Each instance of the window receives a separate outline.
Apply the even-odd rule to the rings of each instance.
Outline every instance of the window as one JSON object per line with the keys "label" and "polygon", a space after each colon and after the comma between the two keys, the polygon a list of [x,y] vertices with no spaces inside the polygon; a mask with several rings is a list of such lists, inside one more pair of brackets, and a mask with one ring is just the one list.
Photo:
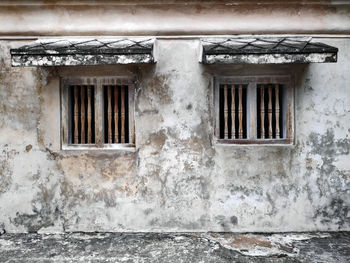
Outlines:
{"label": "window", "polygon": [[116,149],[134,146],[135,139],[134,132],[134,85],[133,81],[129,79],[108,77],[102,78],[71,78],[62,80],[62,97],[61,101],[62,107],[62,149],[109,148]]}
{"label": "window", "polygon": [[215,92],[214,96],[215,110],[215,133],[218,143],[245,144],[293,144],[293,122],[294,100],[291,76],[248,76],[246,77],[225,77],[217,78],[215,82]]}

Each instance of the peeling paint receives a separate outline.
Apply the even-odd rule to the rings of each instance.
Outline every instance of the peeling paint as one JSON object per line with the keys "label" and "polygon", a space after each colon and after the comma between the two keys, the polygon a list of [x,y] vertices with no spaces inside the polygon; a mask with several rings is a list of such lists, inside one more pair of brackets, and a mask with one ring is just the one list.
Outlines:
{"label": "peeling paint", "polygon": [[230,54],[222,55],[205,55],[205,60],[204,58],[203,63],[208,64],[260,64],[275,64],[298,63],[314,63],[337,62],[337,55],[330,53],[316,53],[314,54],[260,54],[228,55]]}
{"label": "peeling paint", "polygon": [[150,63],[154,63],[153,56],[148,54],[124,55],[110,55],[106,54],[102,55],[88,55],[74,54],[76,55],[58,56],[28,55],[13,55],[12,66],[16,67],[21,66],[31,67],[36,66],[66,66],[89,65],[93,65],[116,64],[135,64]]}

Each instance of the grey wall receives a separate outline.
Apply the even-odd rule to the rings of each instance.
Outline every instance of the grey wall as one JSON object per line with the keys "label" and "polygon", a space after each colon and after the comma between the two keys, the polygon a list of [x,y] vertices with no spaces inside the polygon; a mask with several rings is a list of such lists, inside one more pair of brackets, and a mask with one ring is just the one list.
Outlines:
{"label": "grey wall", "polygon": [[[350,160],[349,156],[350,144],[350,39],[320,39],[339,48],[339,62],[334,64],[243,66],[205,66],[198,63],[199,41],[195,39],[162,39],[157,42],[158,64],[145,66],[111,66],[44,68],[10,68],[9,48],[23,45],[24,41],[0,41],[0,225],[10,232],[40,231],[45,232],[80,231],[297,231],[324,230],[350,230]],[[295,145],[283,146],[244,146],[215,144],[213,133],[213,75],[283,74],[292,74],[295,78]],[[60,151],[60,109],[59,78],[70,76],[135,76],[138,80],[135,105],[136,147],[134,151],[97,150],[93,151]]]}

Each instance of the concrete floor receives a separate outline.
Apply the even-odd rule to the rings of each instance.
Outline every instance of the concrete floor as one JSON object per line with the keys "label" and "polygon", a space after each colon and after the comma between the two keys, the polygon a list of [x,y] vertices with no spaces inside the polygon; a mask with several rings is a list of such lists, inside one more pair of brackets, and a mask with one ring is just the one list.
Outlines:
{"label": "concrete floor", "polygon": [[336,233],[303,233],[269,234],[187,233],[78,233],[56,234],[4,234],[0,236],[0,262],[4,263],[13,262],[131,262],[213,262],[217,263],[228,262],[350,262],[350,232],[338,232]]}

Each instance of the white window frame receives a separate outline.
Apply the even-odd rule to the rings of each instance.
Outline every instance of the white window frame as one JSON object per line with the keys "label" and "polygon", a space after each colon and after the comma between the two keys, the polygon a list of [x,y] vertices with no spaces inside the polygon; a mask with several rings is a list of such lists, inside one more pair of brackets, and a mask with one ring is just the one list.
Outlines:
{"label": "white window frame", "polygon": [[[275,145],[279,144],[284,145],[290,145],[294,144],[294,82],[292,76],[288,75],[267,75],[261,76],[257,75],[255,76],[218,76],[214,78],[214,136],[216,144],[238,144],[253,145],[251,144]],[[220,85],[224,85],[227,84],[238,84],[247,85],[247,114],[246,118],[247,128],[247,139],[223,139],[219,138],[220,134],[219,113],[219,93]],[[257,97],[257,84],[282,84],[285,89],[282,108],[283,107],[283,138],[279,139],[262,139],[257,137]]]}
{"label": "white window frame", "polygon": [[[77,77],[61,78],[61,121],[61,150],[96,150],[100,149],[123,150],[133,150],[135,147],[135,123],[134,119],[135,105],[135,81],[129,77],[111,77]],[[95,111],[95,144],[74,144],[70,143],[71,139],[70,115],[69,102],[69,85],[94,85]],[[129,137],[130,143],[116,143],[112,144],[104,143],[105,140],[104,135],[104,109],[103,86],[106,85],[128,85],[128,100],[129,106],[128,110],[129,124]]]}

